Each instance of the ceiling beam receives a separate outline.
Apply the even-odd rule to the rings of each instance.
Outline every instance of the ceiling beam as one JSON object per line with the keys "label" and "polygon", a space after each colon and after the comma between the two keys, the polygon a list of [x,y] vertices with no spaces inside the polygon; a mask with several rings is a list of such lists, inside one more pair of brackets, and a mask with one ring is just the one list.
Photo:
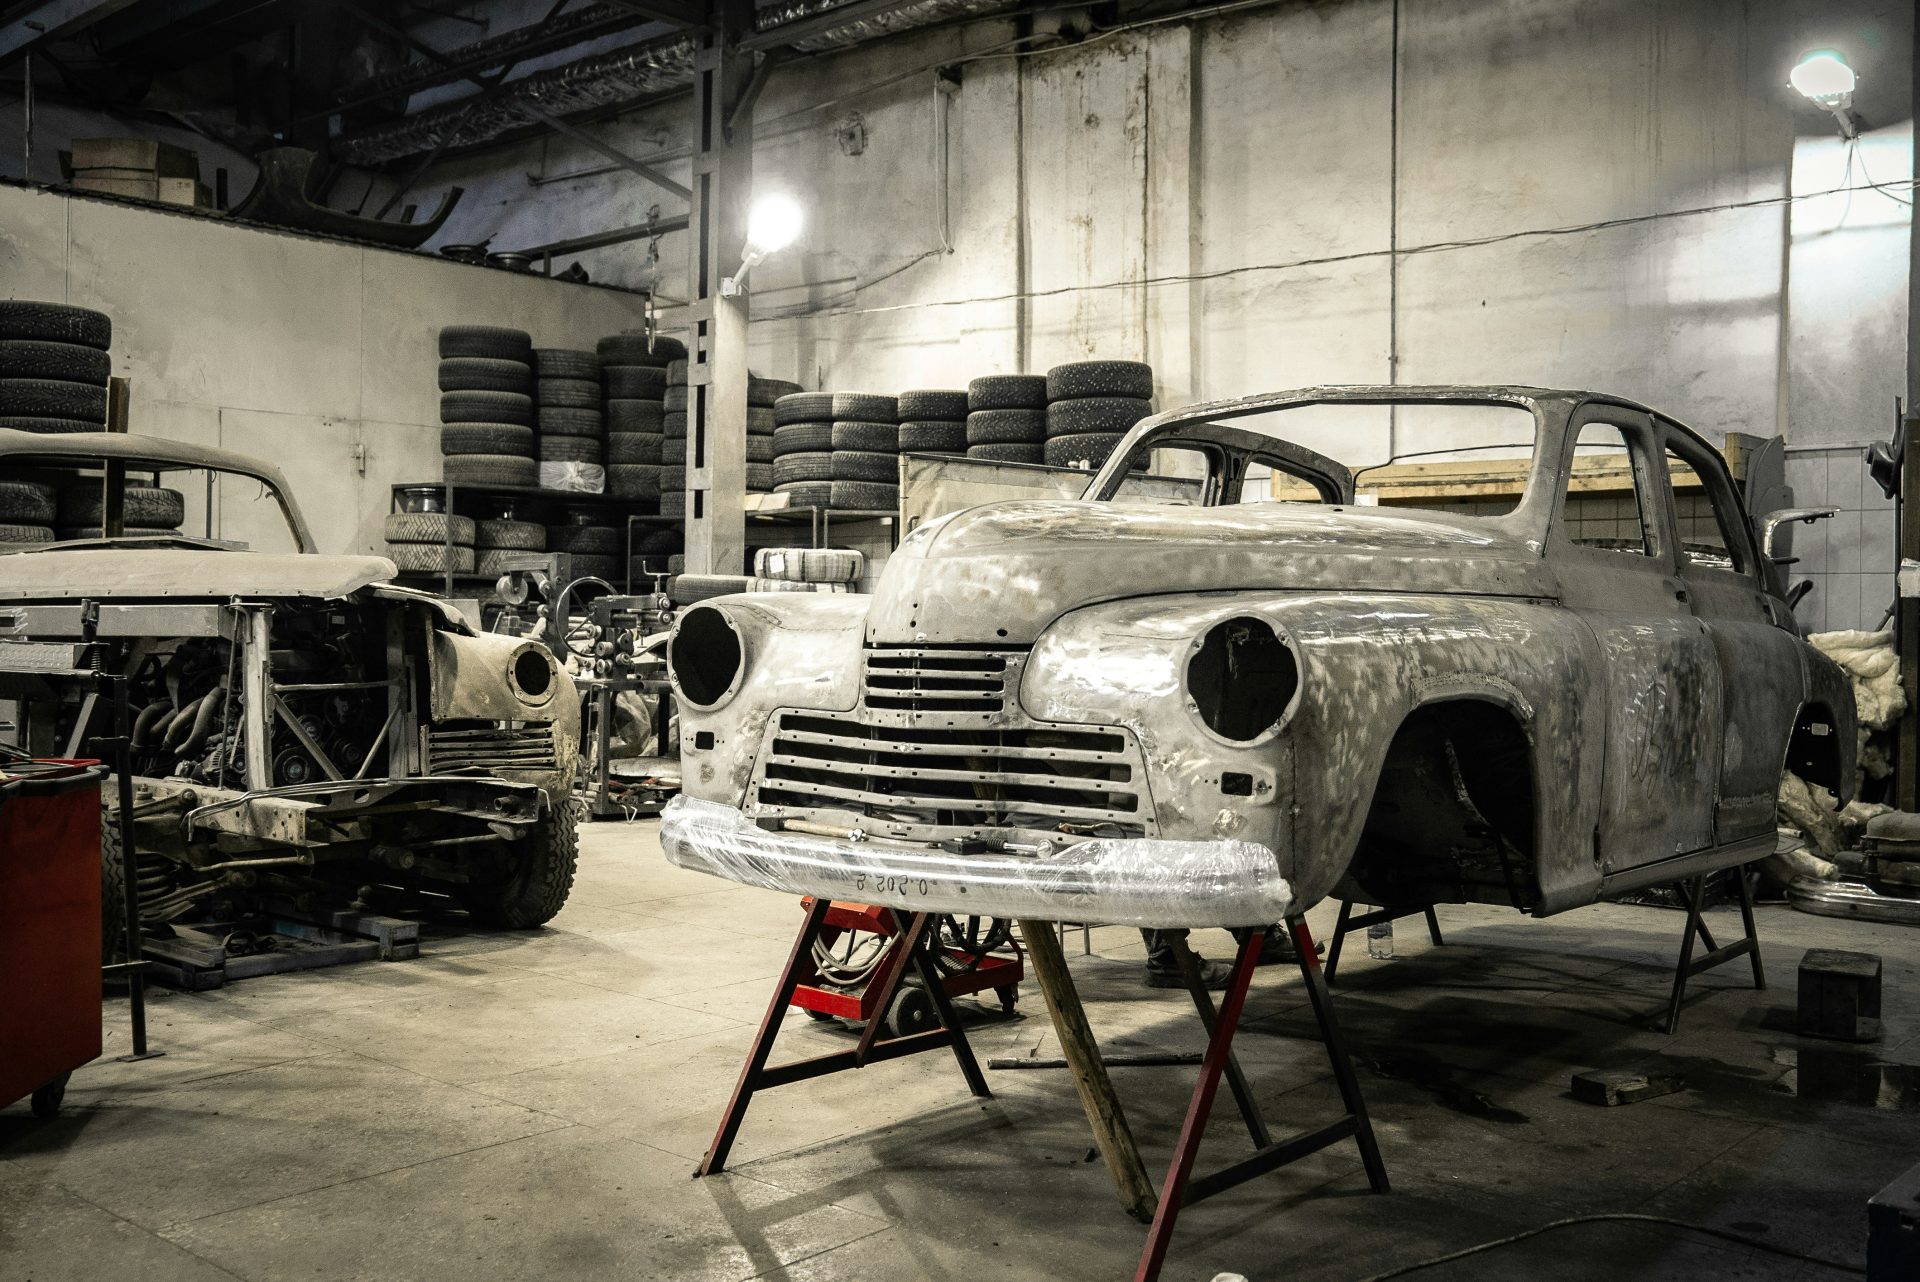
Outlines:
{"label": "ceiling beam", "polygon": [[0,26],[0,65],[5,65],[43,41],[66,38],[130,6],[135,0],[48,0]]}
{"label": "ceiling beam", "polygon": [[810,16],[746,35],[738,42],[741,49],[751,51],[789,46],[858,21],[866,20],[893,11],[910,7],[919,0],[852,0],[846,3]]}

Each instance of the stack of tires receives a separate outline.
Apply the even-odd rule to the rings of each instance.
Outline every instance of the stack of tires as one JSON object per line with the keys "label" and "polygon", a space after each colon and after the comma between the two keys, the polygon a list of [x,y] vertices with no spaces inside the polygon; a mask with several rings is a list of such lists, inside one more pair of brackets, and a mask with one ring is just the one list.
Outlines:
{"label": "stack of tires", "polygon": [[834,393],[833,404],[834,420],[831,426],[831,483],[828,507],[838,510],[895,511],[899,505],[899,405],[895,396],[866,393]]}
{"label": "stack of tires", "polygon": [[[773,407],[781,397],[800,392],[798,384],[749,374],[746,432],[745,492],[766,494],[774,489],[774,433],[778,422]],[[686,469],[690,450],[688,416],[690,398],[686,380],[685,362],[679,360],[670,365],[665,401],[661,514],[685,516]]]}
{"label": "stack of tires", "polygon": [[1047,378],[1034,375],[998,375],[972,379],[967,392],[966,453],[969,458],[1001,462],[1044,463],[1047,426]]}
{"label": "stack of tires", "polygon": [[496,577],[506,572],[529,555],[546,552],[547,546],[547,532],[545,527],[535,522],[517,519],[513,508],[499,508],[496,516],[475,521],[476,573]]}
{"label": "stack of tires", "polygon": [[569,349],[536,349],[532,352],[536,378],[535,393],[538,418],[539,484],[546,488],[598,493],[605,489],[602,372],[600,358],[593,352]]}
{"label": "stack of tires", "polygon": [[584,509],[568,512],[566,523],[546,527],[546,546],[548,553],[570,553],[570,577],[595,576],[618,586],[623,534],[621,529],[606,525],[600,513]]}
{"label": "stack of tires", "polygon": [[[184,495],[179,491],[158,487],[146,482],[127,480],[123,493],[122,516],[123,531],[128,534],[178,530],[185,517]],[[59,491],[55,516],[55,536],[61,540],[103,537],[103,487],[99,481],[81,481],[62,486]]]}
{"label": "stack of tires", "polygon": [[1095,469],[1102,466],[1129,428],[1152,414],[1153,371],[1148,364],[1130,361],[1082,361],[1055,366],[1046,373],[1046,435],[1044,461],[1051,465]]}
{"label": "stack of tires", "polygon": [[898,452],[952,455],[964,455],[968,449],[967,420],[970,408],[968,392],[956,390],[913,390],[900,393],[897,399],[899,417]]}
{"label": "stack of tires", "polygon": [[388,557],[401,573],[442,574],[450,569],[457,574],[472,574],[476,568],[476,523],[472,518],[443,512],[395,512],[386,516],[384,526]]}
{"label": "stack of tires", "polygon": [[777,398],[772,410],[775,425],[770,443],[772,491],[787,494],[793,507],[828,507],[831,499],[832,429],[835,393],[799,391]]}
{"label": "stack of tires", "polygon": [[656,499],[660,496],[665,396],[669,364],[684,356],[684,347],[676,340],[661,338],[650,341],[645,334],[621,334],[600,339],[596,349],[602,364],[606,437],[606,493],[623,498]]}
{"label": "stack of tires", "polygon": [[449,326],[439,333],[443,474],[447,483],[478,486],[534,486],[539,480],[535,449],[532,341],[525,331],[487,326]]}
{"label": "stack of tires", "polygon": [[678,573],[683,560],[684,533],[680,527],[660,526],[636,532],[629,564],[629,587],[632,592],[651,592],[658,577]]}
{"label": "stack of tires", "polygon": [[663,516],[684,517],[686,510],[686,451],[688,396],[686,359],[679,358],[669,362],[663,396],[663,437],[660,479],[660,512]]}
{"label": "stack of tires", "polygon": [[111,320],[102,313],[65,305],[30,301],[0,301],[0,429],[53,433],[104,430],[110,367]]}
{"label": "stack of tires", "polygon": [[18,551],[54,541],[57,506],[55,489],[52,485],[26,480],[0,480],[0,552]]}
{"label": "stack of tires", "polygon": [[746,591],[853,593],[865,569],[865,557],[857,550],[826,548],[761,548],[754,554],[754,574]]}
{"label": "stack of tires", "polygon": [[781,398],[803,392],[799,383],[750,375],[747,423],[745,490],[749,493],[767,494],[773,492],[774,433],[778,425],[774,407]]}

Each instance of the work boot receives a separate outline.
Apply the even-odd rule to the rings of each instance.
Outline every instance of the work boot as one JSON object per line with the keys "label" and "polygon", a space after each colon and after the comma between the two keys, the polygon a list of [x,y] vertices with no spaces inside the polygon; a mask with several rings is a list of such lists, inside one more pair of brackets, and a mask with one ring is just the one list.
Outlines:
{"label": "work boot", "polygon": [[[1264,938],[1261,951],[1256,960],[1257,967],[1283,963],[1292,964],[1297,963],[1299,959],[1297,947],[1290,931],[1283,924],[1269,927]],[[1325,944],[1316,940],[1315,947],[1316,955],[1324,955]]]}
{"label": "work boot", "polygon": [[[1187,986],[1185,979],[1177,964],[1169,961],[1165,966],[1157,965],[1150,959],[1144,974],[1145,985],[1150,988],[1183,989]],[[1210,991],[1222,991],[1227,987],[1231,974],[1231,967],[1225,963],[1197,958],[1205,988]]]}

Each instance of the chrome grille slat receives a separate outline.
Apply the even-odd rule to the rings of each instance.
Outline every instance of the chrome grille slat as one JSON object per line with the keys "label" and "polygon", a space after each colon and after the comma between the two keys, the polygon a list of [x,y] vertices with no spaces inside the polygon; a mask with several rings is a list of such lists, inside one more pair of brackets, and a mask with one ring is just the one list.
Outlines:
{"label": "chrome grille slat", "polygon": [[993,714],[1004,710],[1007,702],[1007,673],[1025,650],[1017,649],[997,650],[970,648],[868,646],[865,652],[865,696],[868,706],[912,713],[948,712]]}
{"label": "chrome grille slat", "polygon": [[484,769],[551,769],[557,766],[552,726],[543,724],[511,729],[495,727],[429,727],[427,738],[427,764],[430,771],[479,768]]}
{"label": "chrome grille slat", "polygon": [[[844,748],[888,754],[909,754],[939,756],[980,755],[966,746],[957,748],[953,744],[902,741],[828,734],[815,731],[804,731],[783,727],[779,736],[782,741]],[[991,748],[991,755],[1022,760],[1049,760],[1091,762],[1109,762],[1121,760],[1119,753],[1077,749],[1039,748],[1001,744]]]}
{"label": "chrome grille slat", "polygon": [[[977,813],[985,817],[1006,814],[1031,815],[1078,820],[1089,823],[1138,823],[1134,817],[1099,808],[1063,806],[1044,802],[982,800],[971,804],[962,799],[941,798],[939,809],[957,813]],[[920,810],[927,805],[925,800],[863,790],[801,781],[769,780],[761,784],[762,792],[797,793],[828,799],[859,802],[882,812]],[[993,824],[994,818],[984,818],[973,822]]]}
{"label": "chrome grille slat", "polygon": [[[1039,774],[1018,772],[892,766],[874,762],[858,763],[857,769],[862,775],[898,779],[919,779],[932,781],[1015,785],[1072,791],[1099,792],[1132,796],[1135,791],[1129,780],[1105,780],[1083,776]],[[825,764],[819,759],[776,753],[769,761],[769,766],[783,765],[802,769],[821,770]]]}

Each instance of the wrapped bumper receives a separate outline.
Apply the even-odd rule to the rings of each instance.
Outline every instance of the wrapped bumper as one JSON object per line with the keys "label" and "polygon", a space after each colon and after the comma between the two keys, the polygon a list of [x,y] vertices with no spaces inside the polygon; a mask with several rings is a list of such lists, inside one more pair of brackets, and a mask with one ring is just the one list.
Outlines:
{"label": "wrapped bumper", "polygon": [[762,829],[737,808],[680,796],[671,801],[662,815],[661,840],[670,863],[768,889],[917,911],[1168,928],[1256,926],[1276,922],[1296,911],[1293,893],[1269,848],[1250,842],[1143,839],[1085,839],[1043,855],[965,855],[929,848]]}

